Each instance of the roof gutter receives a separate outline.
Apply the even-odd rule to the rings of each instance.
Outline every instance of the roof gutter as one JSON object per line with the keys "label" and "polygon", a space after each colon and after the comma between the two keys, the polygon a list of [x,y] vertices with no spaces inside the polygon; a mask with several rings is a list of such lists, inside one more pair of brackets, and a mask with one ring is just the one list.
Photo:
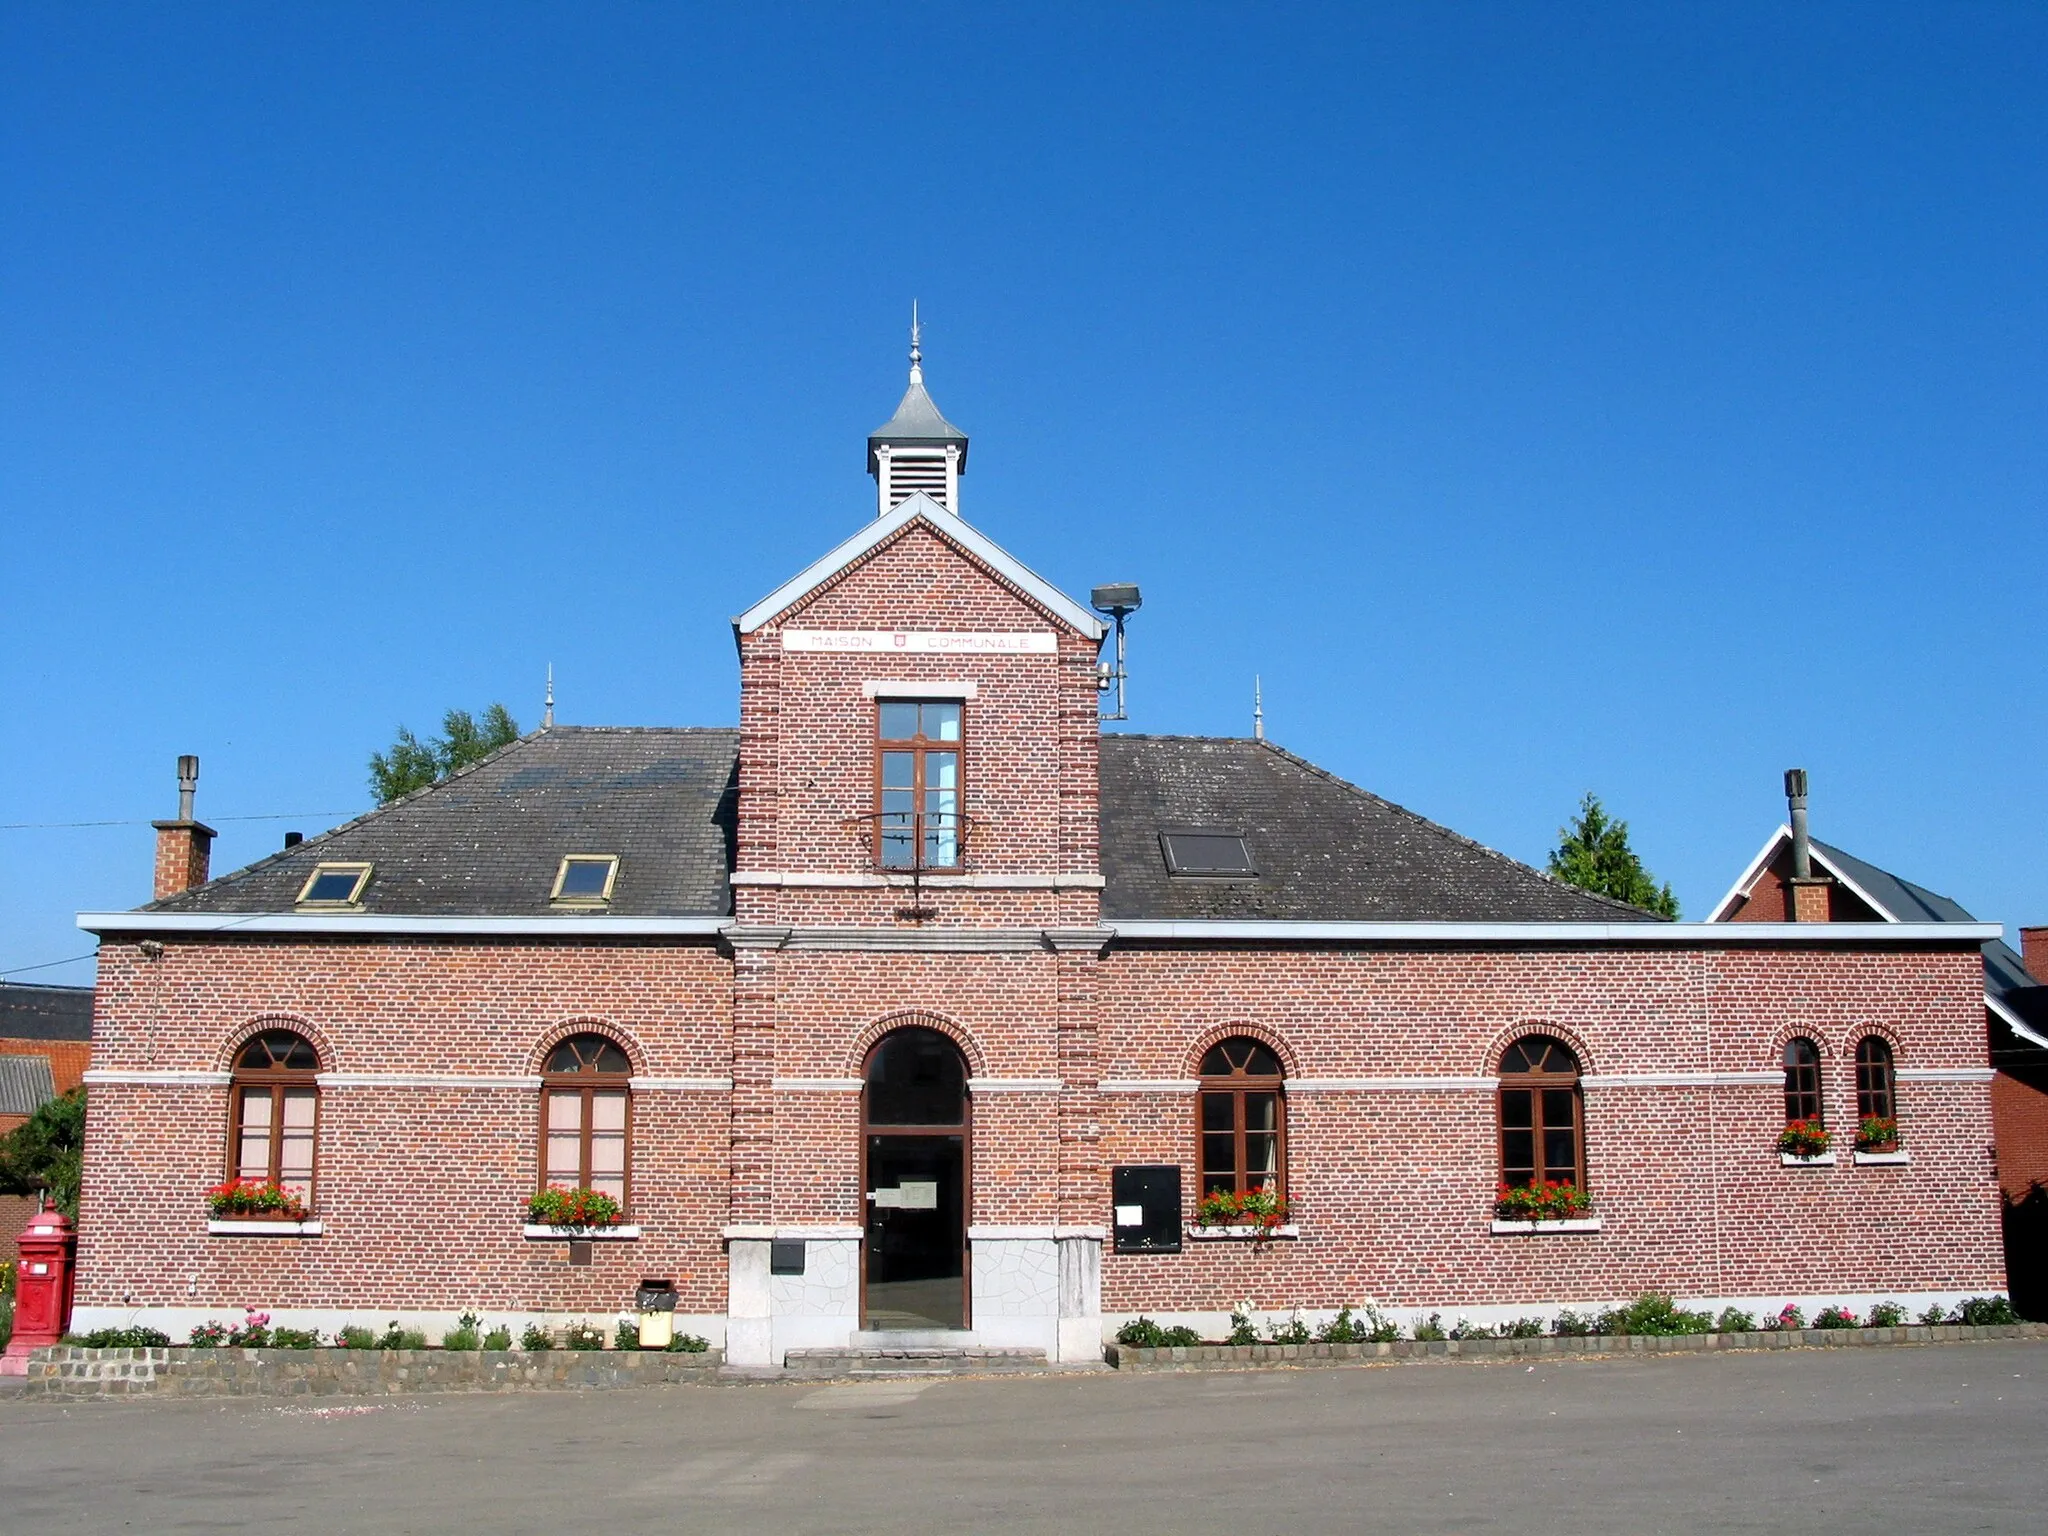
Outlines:
{"label": "roof gutter", "polygon": [[578,938],[709,936],[720,934],[733,920],[724,916],[636,917],[588,914],[502,917],[479,916],[407,916],[366,913],[161,913],[126,911],[79,913],[77,927],[100,936],[112,933],[176,935],[277,934],[348,936],[502,936]]}
{"label": "roof gutter", "polygon": [[1845,923],[1493,922],[1320,922],[1201,920],[1110,920],[1103,924],[1123,940],[1507,945],[1537,943],[1600,945],[1629,944],[1734,947],[1798,943],[1804,945],[1978,945],[2003,933],[2000,925],[1987,923]]}

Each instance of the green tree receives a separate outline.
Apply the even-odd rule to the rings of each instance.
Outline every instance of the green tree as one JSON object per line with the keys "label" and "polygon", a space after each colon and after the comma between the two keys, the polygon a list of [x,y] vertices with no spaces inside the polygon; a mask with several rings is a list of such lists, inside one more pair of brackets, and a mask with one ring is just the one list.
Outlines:
{"label": "green tree", "polygon": [[77,1213],[85,1113],[85,1089],[78,1088],[44,1103],[20,1126],[0,1138],[0,1192],[31,1195],[48,1190],[60,1210],[75,1221]]}
{"label": "green tree", "polygon": [[441,736],[422,743],[402,724],[389,752],[374,753],[369,763],[371,788],[382,806],[430,785],[519,738],[519,726],[502,703],[491,703],[478,719],[465,710],[449,710],[444,717]]}
{"label": "green tree", "polygon": [[1560,829],[1560,846],[1551,853],[1548,864],[1549,873],[1575,886],[1628,903],[1668,919],[1677,919],[1680,908],[1669,884],[1658,885],[1629,845],[1627,822],[1611,819],[1596,795],[1589,790],[1582,799],[1576,820]]}

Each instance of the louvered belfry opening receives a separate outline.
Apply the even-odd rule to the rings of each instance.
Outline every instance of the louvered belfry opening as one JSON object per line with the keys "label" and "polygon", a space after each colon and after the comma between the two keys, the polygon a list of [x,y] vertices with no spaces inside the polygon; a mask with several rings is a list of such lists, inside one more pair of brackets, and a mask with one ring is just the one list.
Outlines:
{"label": "louvered belfry opening", "polygon": [[945,452],[941,451],[896,448],[887,457],[888,481],[886,500],[890,509],[921,491],[949,510],[953,510]]}

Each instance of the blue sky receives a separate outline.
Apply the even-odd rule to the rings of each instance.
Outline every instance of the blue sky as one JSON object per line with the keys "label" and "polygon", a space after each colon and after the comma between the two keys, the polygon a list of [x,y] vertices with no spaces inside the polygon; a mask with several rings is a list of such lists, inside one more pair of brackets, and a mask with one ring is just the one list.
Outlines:
{"label": "blue sky", "polygon": [[[153,818],[174,809],[174,756],[196,750],[222,870],[366,806],[365,761],[396,729],[501,698],[530,726],[552,661],[565,723],[713,723],[737,718],[730,617],[872,515],[862,440],[901,393],[907,307],[921,300],[933,395],[975,439],[966,516],[1069,591],[1131,578],[1147,596],[1132,633],[1133,729],[1243,735],[1258,672],[1274,740],[1510,854],[1540,863],[1581,791],[1597,790],[1699,917],[1782,817],[1781,769],[1812,770],[1815,833],[2007,923],[2048,921],[2041,660],[2048,287],[2048,12],[2036,5],[711,7],[595,5],[11,6],[0,12],[0,610],[7,790],[0,834],[0,970],[86,953],[71,914],[147,899]],[[85,982],[89,961],[18,978]]]}

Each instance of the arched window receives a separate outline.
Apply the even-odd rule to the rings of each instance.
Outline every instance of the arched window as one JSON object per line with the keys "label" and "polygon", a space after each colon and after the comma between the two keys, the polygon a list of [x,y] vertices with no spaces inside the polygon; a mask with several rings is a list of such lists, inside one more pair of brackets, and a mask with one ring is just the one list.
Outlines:
{"label": "arched window", "polygon": [[1285,1112],[1281,1063],[1271,1049],[1254,1039],[1238,1037],[1222,1041],[1205,1053],[1200,1065],[1198,1124],[1200,1164],[1199,1198],[1219,1191],[1242,1195],[1268,1189],[1285,1198]]}
{"label": "arched window", "polygon": [[1500,1137],[1501,1181],[1510,1186],[1539,1186],[1551,1180],[1585,1186],[1582,1110],[1579,1063],[1564,1042],[1546,1035],[1529,1035],[1512,1042],[1500,1058],[1498,1102]]}
{"label": "arched window", "polygon": [[592,1032],[563,1039],[549,1054],[543,1070],[541,1185],[586,1188],[611,1196],[623,1206],[627,1204],[631,1061],[617,1043]]}
{"label": "arched window", "polygon": [[318,1056],[309,1042],[290,1030],[274,1029],[255,1035],[238,1052],[232,1073],[231,1092],[230,1178],[278,1183],[309,1199],[314,1178],[318,1112]]}
{"label": "arched window", "polygon": [[1896,1093],[1893,1055],[1888,1042],[1880,1036],[1868,1035],[1858,1042],[1856,1055],[1858,1119],[1882,1118],[1890,1121],[1896,1117]]}
{"label": "arched window", "polygon": [[1804,1037],[1795,1037],[1786,1043],[1783,1054],[1785,1113],[1787,1123],[1798,1121],[1825,1123],[1820,1082],[1820,1060],[1818,1048],[1813,1041]]}

